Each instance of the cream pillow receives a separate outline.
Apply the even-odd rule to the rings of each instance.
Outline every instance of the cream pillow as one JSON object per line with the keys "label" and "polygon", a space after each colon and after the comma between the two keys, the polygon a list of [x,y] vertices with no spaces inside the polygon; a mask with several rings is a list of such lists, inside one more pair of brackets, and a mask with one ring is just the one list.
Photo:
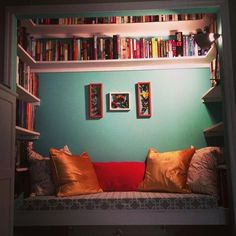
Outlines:
{"label": "cream pillow", "polygon": [[196,150],[196,151],[192,158],[188,172],[187,183],[189,186],[192,192],[196,193],[200,193],[212,195],[216,195],[218,194],[217,185],[217,168],[218,162],[219,162],[223,159],[223,155],[222,150],[218,147],[207,147]]}

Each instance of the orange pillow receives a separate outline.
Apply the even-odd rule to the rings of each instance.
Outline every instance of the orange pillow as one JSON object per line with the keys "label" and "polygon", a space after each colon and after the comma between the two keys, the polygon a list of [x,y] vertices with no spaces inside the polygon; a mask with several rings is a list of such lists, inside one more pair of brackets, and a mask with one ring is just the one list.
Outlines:
{"label": "orange pillow", "polygon": [[93,193],[102,192],[102,190],[99,185],[95,171],[92,163],[87,153],[83,153],[79,156],[69,155],[62,151],[58,150],[54,148],[51,148],[50,151],[52,166],[53,177],[57,188],[57,196],[60,197],[77,195]]}
{"label": "orange pillow", "polygon": [[171,192],[186,193],[191,192],[186,184],[187,178],[187,173],[190,162],[195,150],[194,148],[190,148],[185,150],[181,150],[162,153],[158,153],[155,149],[151,148],[148,153],[147,161],[147,165],[144,180],[138,185],[138,190],[143,191],[154,191]]}

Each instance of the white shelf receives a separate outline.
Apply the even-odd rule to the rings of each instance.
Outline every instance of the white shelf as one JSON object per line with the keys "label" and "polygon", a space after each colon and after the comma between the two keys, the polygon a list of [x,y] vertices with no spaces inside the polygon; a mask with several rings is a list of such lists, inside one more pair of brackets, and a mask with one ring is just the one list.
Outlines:
{"label": "white shelf", "polygon": [[18,83],[16,89],[18,96],[19,99],[24,101],[27,102],[31,103],[35,103],[39,105],[40,101],[40,99],[34,95],[32,94],[20,85]]}
{"label": "white shelf", "polygon": [[166,36],[171,35],[178,31],[184,32],[182,34],[196,33],[196,29],[204,29],[204,27],[210,25],[209,18],[207,15],[202,18],[204,19],[194,20],[180,21],[158,22],[135,23],[111,24],[83,24],[65,25],[59,24],[45,25],[41,25],[35,24],[30,20],[22,20],[21,25],[27,28],[27,32],[32,36],[36,38],[69,38],[74,36],[77,37],[90,37],[95,34],[102,36],[111,36],[117,34],[121,36],[131,36],[129,37],[138,36],[140,37],[145,36]]}
{"label": "white shelf", "polygon": [[16,172],[26,172],[30,169],[29,168],[25,167],[16,167]]}
{"label": "white shelf", "polygon": [[210,63],[215,56],[215,49],[213,46],[206,55],[202,56],[192,56],[180,57],[166,58],[128,59],[122,59],[100,60],[71,61],[36,61],[18,44],[18,54],[22,60],[26,63],[31,67],[31,71],[36,73],[43,72],[75,72],[98,71],[109,71],[132,70],[160,69],[167,69],[190,68],[205,68],[210,66]]}
{"label": "white shelf", "polygon": [[223,136],[224,132],[224,126],[223,122],[220,122],[216,124],[211,126],[208,128],[204,129],[204,133],[206,137],[214,137]]}
{"label": "white shelf", "polygon": [[29,139],[27,140],[34,139],[38,139],[40,135],[40,133],[35,131],[30,130],[17,126],[16,127],[16,136],[20,137],[20,139]]}
{"label": "white shelf", "polygon": [[28,53],[22,46],[18,44],[17,47],[17,54],[21,60],[29,66],[31,67],[35,65],[36,63],[36,62]]}
{"label": "white shelf", "polygon": [[215,87],[211,87],[204,95],[203,93],[202,100],[204,102],[218,102],[222,100],[221,86],[213,86]]}

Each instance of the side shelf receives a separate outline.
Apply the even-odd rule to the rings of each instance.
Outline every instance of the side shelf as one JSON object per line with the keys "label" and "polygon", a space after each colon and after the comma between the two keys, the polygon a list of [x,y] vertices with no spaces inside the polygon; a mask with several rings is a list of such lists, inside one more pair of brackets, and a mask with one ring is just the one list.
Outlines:
{"label": "side shelf", "polygon": [[40,99],[29,92],[24,88],[21,85],[17,84],[17,89],[16,91],[19,97],[19,99],[20,99],[26,102],[33,103],[37,103],[38,106],[40,102]]}
{"label": "side shelf", "polygon": [[40,133],[35,131],[30,130],[17,126],[16,127],[16,137],[19,139],[27,140],[31,140],[38,139],[40,135]]}
{"label": "side shelf", "polygon": [[215,87],[211,87],[204,95],[203,93],[202,100],[204,102],[220,102],[222,98],[221,87],[222,86],[213,86]]}
{"label": "side shelf", "polygon": [[204,131],[203,131],[206,137],[214,137],[223,136],[224,134],[224,126],[223,122],[220,122],[216,124],[211,126],[208,128],[204,129]]}

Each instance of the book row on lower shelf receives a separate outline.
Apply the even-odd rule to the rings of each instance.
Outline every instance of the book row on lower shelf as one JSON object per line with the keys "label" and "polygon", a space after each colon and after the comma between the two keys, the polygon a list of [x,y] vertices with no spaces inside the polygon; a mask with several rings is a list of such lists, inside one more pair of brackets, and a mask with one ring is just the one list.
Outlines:
{"label": "book row on lower shelf", "polygon": [[31,104],[21,100],[17,99],[16,104],[16,126],[18,126],[24,128],[28,130],[35,130],[35,115],[37,107],[37,106]]}
{"label": "book row on lower shelf", "polygon": [[197,56],[205,55],[206,51],[199,48],[195,41],[193,34],[189,35],[182,35],[182,32],[177,32],[174,37],[166,39],[154,37],[145,38],[143,37],[139,38],[123,37],[119,35],[113,35],[113,37],[102,37],[95,35],[90,38],[76,38],[78,37],[63,39],[38,39],[30,38],[27,44],[19,43],[23,46],[36,61],[56,61],[79,60],[89,60],[122,59],[149,58],[169,58],[181,56]]}
{"label": "book row on lower shelf", "polygon": [[17,63],[16,84],[22,87],[31,94],[37,97],[38,97],[38,74],[32,72],[30,66],[29,66],[25,63],[17,56]]}

